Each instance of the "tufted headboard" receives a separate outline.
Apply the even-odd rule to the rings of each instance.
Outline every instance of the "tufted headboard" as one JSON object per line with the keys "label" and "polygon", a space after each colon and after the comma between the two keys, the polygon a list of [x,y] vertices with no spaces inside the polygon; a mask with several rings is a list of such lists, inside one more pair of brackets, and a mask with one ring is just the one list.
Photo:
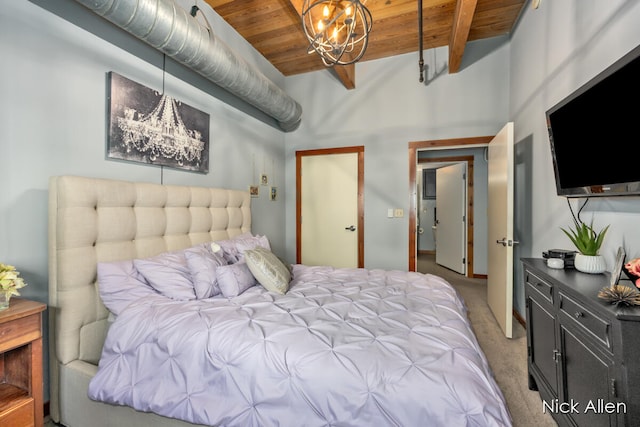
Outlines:
{"label": "tufted headboard", "polygon": [[246,191],[199,187],[166,185],[69,176],[60,176],[49,179],[49,285],[51,392],[52,405],[58,400],[58,371],[61,366],[77,360],[97,365],[107,330],[109,313],[102,303],[98,292],[96,267],[97,263],[153,256],[163,252],[181,249],[207,241],[227,239],[251,230],[250,194]]}

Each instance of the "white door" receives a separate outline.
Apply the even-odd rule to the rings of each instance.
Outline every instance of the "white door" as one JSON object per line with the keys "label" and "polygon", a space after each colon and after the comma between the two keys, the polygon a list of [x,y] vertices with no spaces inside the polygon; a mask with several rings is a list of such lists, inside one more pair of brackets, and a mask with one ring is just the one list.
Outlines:
{"label": "white door", "polygon": [[358,153],[344,153],[340,154],[314,155],[303,156],[301,162],[301,199],[300,203],[301,263],[308,265],[327,265],[335,267],[358,267]]}
{"label": "white door", "polygon": [[465,274],[466,225],[465,211],[466,201],[466,163],[458,163],[437,169],[436,174],[436,263],[461,274]]}
{"label": "white door", "polygon": [[488,150],[488,279],[487,283],[488,293],[488,304],[506,337],[512,338],[513,302],[513,246],[515,242],[513,234],[513,144],[513,122],[506,124],[490,143]]}

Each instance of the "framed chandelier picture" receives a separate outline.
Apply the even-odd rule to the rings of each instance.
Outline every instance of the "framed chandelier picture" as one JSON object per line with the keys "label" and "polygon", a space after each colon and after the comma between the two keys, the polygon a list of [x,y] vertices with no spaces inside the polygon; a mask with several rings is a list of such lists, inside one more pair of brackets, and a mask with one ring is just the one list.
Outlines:
{"label": "framed chandelier picture", "polygon": [[209,161],[209,115],[169,96],[130,80],[114,72],[109,72],[109,97],[107,158],[164,166],[202,173],[208,173]]}

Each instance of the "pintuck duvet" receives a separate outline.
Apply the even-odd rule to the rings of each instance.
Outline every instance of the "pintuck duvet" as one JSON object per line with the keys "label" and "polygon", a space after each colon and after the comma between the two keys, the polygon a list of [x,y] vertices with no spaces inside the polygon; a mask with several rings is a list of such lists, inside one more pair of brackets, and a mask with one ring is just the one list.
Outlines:
{"label": "pintuck duvet", "polygon": [[258,285],[233,298],[216,297],[189,301],[175,301],[160,295],[134,300],[120,313],[110,327],[97,373],[90,384],[89,395],[91,399],[211,426],[511,426],[511,421],[505,402],[468,322],[465,307],[453,288],[439,277],[417,273],[294,265],[289,292],[284,295],[273,294]]}

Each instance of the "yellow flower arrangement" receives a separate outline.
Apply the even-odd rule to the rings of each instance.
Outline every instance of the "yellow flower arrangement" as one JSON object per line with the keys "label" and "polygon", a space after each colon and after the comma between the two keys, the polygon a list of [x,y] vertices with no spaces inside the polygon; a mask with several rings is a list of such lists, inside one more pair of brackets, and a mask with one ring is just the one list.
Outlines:
{"label": "yellow flower arrangement", "polygon": [[15,296],[19,296],[21,294],[17,291],[27,285],[22,278],[19,277],[20,273],[16,270],[14,266],[0,263],[0,292],[5,293],[7,297]]}

